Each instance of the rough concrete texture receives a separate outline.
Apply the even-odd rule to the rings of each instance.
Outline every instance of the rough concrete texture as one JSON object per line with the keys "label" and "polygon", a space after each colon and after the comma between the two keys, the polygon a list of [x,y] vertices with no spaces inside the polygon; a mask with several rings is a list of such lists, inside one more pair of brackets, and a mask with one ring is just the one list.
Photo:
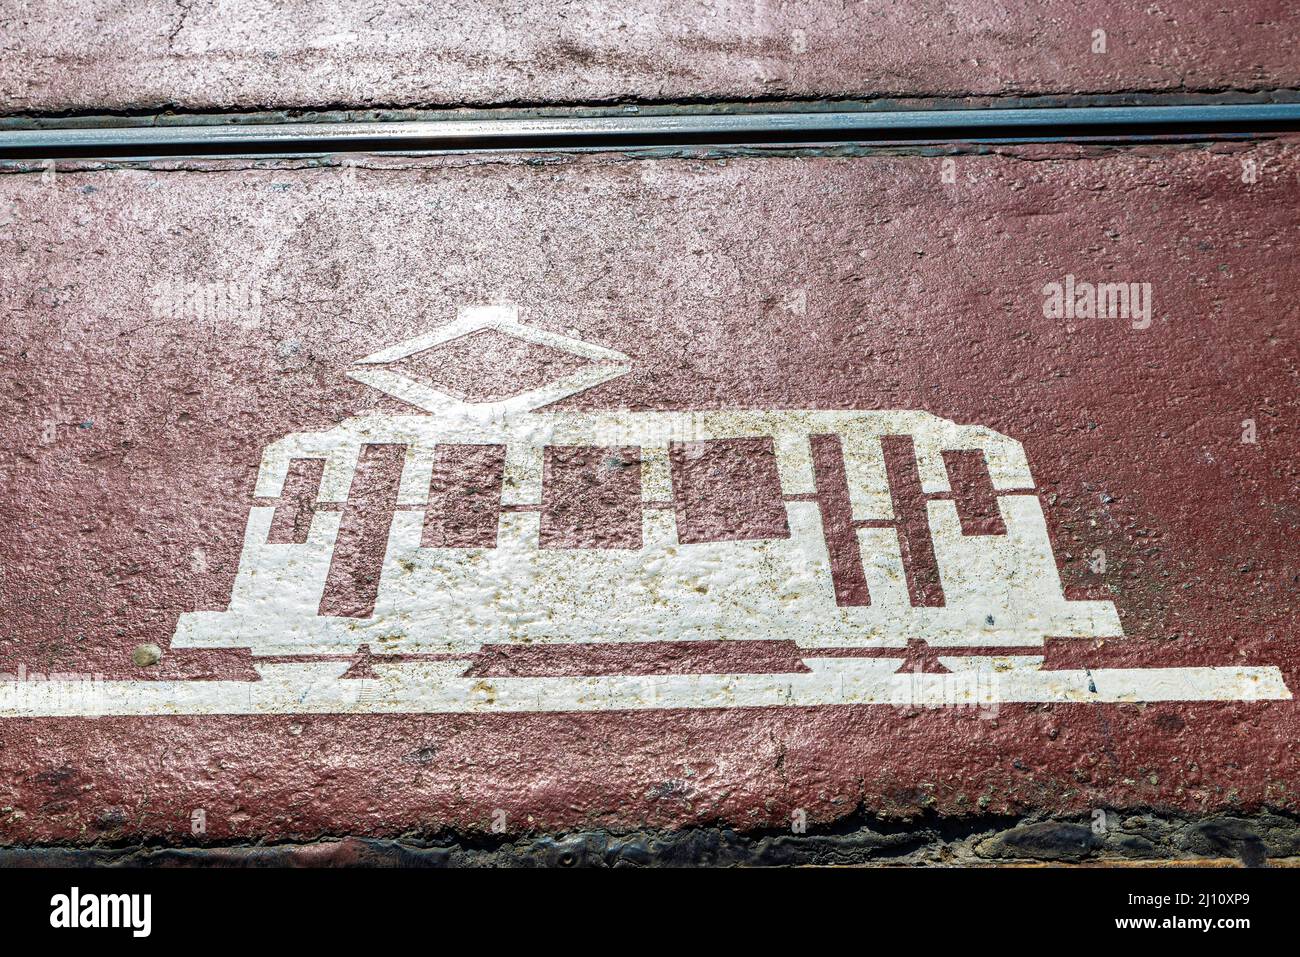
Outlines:
{"label": "rough concrete texture", "polygon": [[0,8],[0,112],[350,107],[716,99],[1047,94],[1274,89],[1300,87],[1300,16],[1286,0],[1247,0],[1231,5],[1201,2],[1110,7],[1055,0],[1013,8],[986,0],[886,4],[816,0],[810,3],[648,0],[579,3],[491,0],[375,5],[346,0],[191,2],[87,0],[73,4],[32,0]]}
{"label": "rough concrete texture", "polygon": [[[359,412],[411,412],[344,374],[355,359],[454,319],[460,305],[510,301],[528,324],[597,343],[631,357],[631,373],[562,402],[563,409],[910,408],[993,428],[1024,443],[1068,595],[1115,602],[1124,638],[1048,640],[1043,669],[1277,665],[1291,690],[1298,688],[1296,510],[1298,141],[1286,138],[1250,144],[1094,149],[1056,145],[956,156],[952,184],[939,156],[590,158],[515,156],[369,160],[353,171],[300,163],[201,163],[0,175],[3,511],[0,672],[76,673],[138,682],[255,678],[247,653],[170,647],[179,614],[228,603],[263,447],[291,432],[323,428]],[[1003,704],[998,710],[857,706],[506,714],[286,714],[0,719],[0,842],[100,847],[298,842],[351,834],[292,854],[397,859],[828,861],[934,855],[993,861],[1160,857],[1283,858],[1295,855],[1300,720],[1294,701]],[[1153,284],[1153,323],[1044,317],[1042,287],[1067,275]],[[255,287],[261,308],[177,313],[165,305],[167,281],[217,285],[232,302]],[[669,672],[681,664],[634,645],[619,666]],[[476,377],[459,364],[430,372],[467,391]],[[448,846],[366,842],[447,833]],[[151,643],[163,657],[143,667],[132,655]],[[1103,838],[1090,829],[1095,808],[1113,821]],[[794,816],[807,817],[808,835],[788,834]]]}

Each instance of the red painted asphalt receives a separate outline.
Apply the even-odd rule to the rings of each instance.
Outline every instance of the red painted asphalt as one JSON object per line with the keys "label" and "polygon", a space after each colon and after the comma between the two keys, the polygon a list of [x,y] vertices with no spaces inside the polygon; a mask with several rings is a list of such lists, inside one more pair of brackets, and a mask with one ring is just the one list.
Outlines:
{"label": "red painted asphalt", "polygon": [[[941,183],[941,159],[921,156],[636,160],[621,157],[371,160],[352,178],[336,169],[189,163],[170,169],[0,176],[4,539],[2,670],[160,679],[252,676],[247,653],[169,648],[179,613],[226,607],[263,447],[289,433],[323,429],[356,412],[412,410],[343,375],[353,360],[454,319],[459,305],[512,301],[525,322],[628,355],[631,373],[564,401],[564,409],[914,409],[997,430],[1024,443],[1069,597],[1114,601],[1125,638],[1049,641],[1046,668],[1279,664],[1292,690],[1300,686],[1297,592],[1297,273],[1300,140],[1254,144],[1093,150],[1060,145],[956,157],[956,183]],[[1150,806],[1199,811],[1300,806],[1296,703],[1004,704],[995,720],[967,712],[870,706],[514,715],[218,716],[0,719],[0,822],[6,843],[150,835],[189,841],[191,809],[205,809],[208,839],[231,840],[489,827],[498,809],[514,829],[719,823],[780,826],[800,807],[815,825],[864,807],[884,813],[1047,812]],[[1152,283],[1153,321],[1044,318],[1042,287],[1065,278]],[[610,663],[601,649],[562,667],[579,673],[713,670],[736,649],[641,647]],[[158,308],[161,282],[257,289],[261,308],[196,319]],[[469,358],[428,372],[450,388],[471,393],[479,377]],[[475,664],[486,675],[536,672],[526,653]],[[978,474],[965,480],[964,522],[987,521]],[[477,535],[474,503],[431,534]],[[288,491],[277,535],[301,535],[294,502],[312,495]],[[143,642],[163,648],[160,664],[138,668],[131,654]],[[617,517],[625,491],[615,481],[596,496]],[[752,670],[783,670],[778,649],[764,649]],[[528,380],[530,356],[510,354],[509,367]],[[1254,184],[1242,181],[1245,160],[1263,170]],[[1256,422],[1257,442],[1242,443],[1243,420]],[[1089,568],[1095,548],[1106,551],[1106,571]],[[553,535],[572,535],[559,509]]]}
{"label": "red painted asphalt", "polygon": [[[885,5],[819,0],[797,4],[724,0],[687,5],[669,0],[582,3],[486,0],[410,4],[387,10],[344,0],[301,0],[273,4],[243,0],[208,5],[114,0],[35,0],[0,12],[0,112],[440,106],[766,98],[881,97],[1266,90],[1300,87],[1300,15],[1286,0],[1118,6],[1051,0],[1014,9],[984,0],[931,0]],[[1094,52],[1098,30],[1105,32],[1105,52]]]}

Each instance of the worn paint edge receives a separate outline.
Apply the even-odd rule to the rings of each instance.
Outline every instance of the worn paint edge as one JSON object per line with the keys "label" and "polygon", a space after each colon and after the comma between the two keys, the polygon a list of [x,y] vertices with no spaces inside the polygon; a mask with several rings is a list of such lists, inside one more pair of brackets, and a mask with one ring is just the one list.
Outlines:
{"label": "worn paint edge", "polygon": [[627,95],[575,101],[518,99],[494,101],[400,102],[353,103],[342,101],[276,105],[253,103],[202,107],[166,102],[97,110],[76,108],[8,109],[0,103],[0,128],[32,128],[51,127],[292,122],[303,121],[382,121],[447,117],[521,117],[583,115],[717,113],[792,111],[948,109],[1172,105],[1190,105],[1300,102],[1300,87],[1264,87],[1142,88],[1082,93],[1075,91],[1037,92],[1014,90],[976,94],[953,92],[877,95],[862,91],[812,93],[807,95],[689,95],[661,98]]}
{"label": "worn paint edge", "polygon": [[669,830],[587,830],[559,833],[499,835],[467,830],[420,838],[325,837],[312,841],[204,846],[145,843],[15,846],[0,848],[0,867],[451,867],[944,866],[1300,866],[1300,818],[1279,812],[1185,816],[1140,810],[1051,817],[975,816],[954,818],[928,814],[907,821],[887,821],[861,813],[828,825],[810,825],[805,833],[706,826]]}

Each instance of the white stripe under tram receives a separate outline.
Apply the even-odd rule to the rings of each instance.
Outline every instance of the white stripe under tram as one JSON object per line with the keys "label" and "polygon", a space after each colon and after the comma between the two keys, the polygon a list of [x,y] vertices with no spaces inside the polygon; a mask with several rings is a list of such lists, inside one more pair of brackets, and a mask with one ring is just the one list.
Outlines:
{"label": "white stripe under tram", "polygon": [[348,661],[256,665],[261,681],[32,681],[0,683],[0,718],[242,714],[599,712],[634,710],[857,705],[985,706],[1020,703],[1108,703],[1288,700],[1292,697],[1277,667],[1199,667],[1042,671],[1032,668],[950,673],[895,673],[902,659],[808,658],[808,674],[723,674],[629,676],[461,678],[467,662],[375,664],[376,678],[340,680]]}

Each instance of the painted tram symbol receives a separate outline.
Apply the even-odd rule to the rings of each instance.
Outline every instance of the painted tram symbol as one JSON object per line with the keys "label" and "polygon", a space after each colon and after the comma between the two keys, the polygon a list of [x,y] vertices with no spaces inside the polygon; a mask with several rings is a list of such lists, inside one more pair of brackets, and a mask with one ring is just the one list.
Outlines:
{"label": "painted tram symbol", "polygon": [[[418,409],[420,414],[355,416],[326,431],[288,435],[264,450],[228,608],[180,614],[171,647],[248,649],[257,680],[197,679],[78,682],[0,682],[0,716],[584,711],[870,704],[995,707],[1003,703],[1285,699],[1291,696],[1276,666],[1044,669],[1046,638],[1099,639],[1123,633],[1112,602],[1067,600],[1022,445],[1004,434],[914,411],[742,410],[689,412],[543,411],[544,407],[630,371],[621,353],[519,323],[510,307],[471,308],[437,331],[359,360],[350,375]],[[487,328],[588,360],[579,370],[502,402],[465,402],[401,373],[402,359]],[[627,673],[625,653],[647,643],[728,650],[705,670]],[[542,654],[540,668],[484,673],[478,663],[504,655]],[[939,669],[908,673],[906,647],[918,639],[934,649]],[[759,661],[774,646],[795,650],[776,665]],[[597,650],[604,669],[584,668]]]}
{"label": "painted tram symbol", "polygon": [[[362,359],[350,375],[422,409],[422,415],[358,416],[324,432],[290,435],[265,449],[240,564],[228,610],[183,615],[173,647],[249,647],[255,655],[289,656],[352,652],[364,643],[378,653],[473,654],[486,645],[784,639],[806,650],[904,646],[917,637],[936,647],[1040,648],[1047,637],[1108,637],[1123,633],[1111,602],[1066,600],[1024,450],[1018,442],[985,428],[957,425],[926,413],[889,411],[540,412],[535,409],[629,371],[625,355],[520,324],[511,308],[468,309],[440,331]],[[563,380],[505,401],[473,404],[434,390],[383,366],[484,328],[572,352],[592,362]],[[286,478],[306,463],[321,477],[296,540],[274,535],[277,510],[287,508]]]}

